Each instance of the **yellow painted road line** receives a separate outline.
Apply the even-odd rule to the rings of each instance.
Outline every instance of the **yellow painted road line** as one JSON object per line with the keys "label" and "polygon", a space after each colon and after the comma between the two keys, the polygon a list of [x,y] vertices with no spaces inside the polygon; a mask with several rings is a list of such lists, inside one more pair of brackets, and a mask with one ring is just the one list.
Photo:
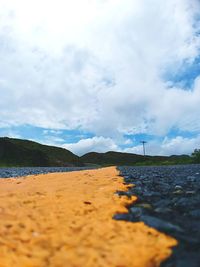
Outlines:
{"label": "yellow painted road line", "polygon": [[119,173],[115,167],[103,168],[103,169],[65,173],[48,174],[15,179],[0,179],[0,267],[150,267],[159,266],[161,262],[171,255],[171,248],[177,244],[176,240],[159,232],[152,228],[148,227],[142,223],[133,223],[121,221],[116,221],[112,219],[114,214],[128,211],[125,206],[137,198],[128,199],[125,197],[119,197],[114,193],[118,190],[127,190],[127,186],[123,184],[123,178],[118,176]]}

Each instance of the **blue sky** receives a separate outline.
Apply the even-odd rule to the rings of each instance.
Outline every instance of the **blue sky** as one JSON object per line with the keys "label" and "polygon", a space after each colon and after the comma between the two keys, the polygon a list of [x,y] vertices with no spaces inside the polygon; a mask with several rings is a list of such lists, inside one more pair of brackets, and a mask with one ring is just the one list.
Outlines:
{"label": "blue sky", "polygon": [[184,62],[177,71],[170,71],[170,69],[168,73],[166,73],[166,77],[165,77],[168,82],[171,82],[172,86],[177,85],[186,90],[192,90],[192,89],[194,85],[195,79],[199,76],[200,72],[200,57],[198,54],[193,60],[192,62]]}
{"label": "blue sky", "polygon": [[166,2],[155,0],[93,0],[57,0],[11,1],[1,0],[0,8],[0,136],[5,136],[28,139],[51,145],[61,146],[70,150],[79,155],[92,151],[104,152],[112,150],[135,153],[142,153],[141,140],[147,140],[147,153],[152,155],[189,154],[200,145],[200,2],[196,0],[170,0]]}

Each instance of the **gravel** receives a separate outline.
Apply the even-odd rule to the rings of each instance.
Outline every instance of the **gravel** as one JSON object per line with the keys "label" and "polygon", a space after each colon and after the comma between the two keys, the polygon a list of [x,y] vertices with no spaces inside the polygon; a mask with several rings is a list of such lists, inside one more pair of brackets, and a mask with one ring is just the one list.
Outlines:
{"label": "gravel", "polygon": [[35,175],[42,174],[60,172],[67,172],[83,170],[90,169],[92,168],[80,167],[19,167],[17,168],[0,168],[0,178],[4,178],[19,177],[31,175]]}
{"label": "gravel", "polygon": [[[150,167],[119,167],[121,174],[124,178],[126,183],[135,185],[126,194],[127,196],[134,195],[138,195],[138,200],[134,205],[130,205],[128,215],[119,214],[113,217],[118,220],[125,220],[134,222],[141,221],[145,222],[146,224],[178,239],[179,245],[174,250],[172,257],[162,264],[162,267],[200,267],[200,164],[195,165],[185,165]],[[123,195],[122,191],[117,193],[122,195]]]}

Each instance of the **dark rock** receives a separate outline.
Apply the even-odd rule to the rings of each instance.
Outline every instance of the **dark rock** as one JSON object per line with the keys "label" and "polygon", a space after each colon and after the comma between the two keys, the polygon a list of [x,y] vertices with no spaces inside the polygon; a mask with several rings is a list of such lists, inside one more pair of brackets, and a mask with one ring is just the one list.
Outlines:
{"label": "dark rock", "polygon": [[196,219],[200,219],[200,209],[195,209],[197,210],[193,210],[189,212],[190,215]]}
{"label": "dark rock", "polygon": [[196,177],[194,176],[188,176],[187,179],[187,181],[194,182],[196,179]]}
{"label": "dark rock", "polygon": [[183,187],[179,185],[176,185],[175,188],[175,190],[183,190]]}
{"label": "dark rock", "polygon": [[[200,215],[200,164],[195,165],[166,166],[134,167],[120,167],[121,174],[126,175],[125,182],[132,184],[135,184],[135,187],[129,190],[130,194],[138,196],[138,201],[131,207],[129,207],[130,216],[126,216],[127,220],[132,222],[143,221],[148,225],[168,234],[175,237],[179,241],[179,245],[174,248],[174,252],[171,258],[160,266],[169,267],[200,267],[200,229],[199,225]],[[146,204],[150,205],[150,208],[140,206],[146,203]]]}
{"label": "dark rock", "polygon": [[182,198],[174,199],[175,200],[174,203],[175,201],[174,206],[181,207],[187,207],[189,203],[188,200],[188,198],[184,197],[180,197]]}
{"label": "dark rock", "polygon": [[35,175],[48,173],[61,172],[67,172],[83,170],[91,169],[93,168],[87,167],[29,167],[20,167],[18,168],[0,168],[0,178],[1,178],[20,177],[30,175]]}
{"label": "dark rock", "polygon": [[130,198],[132,194],[130,193],[132,192],[126,191],[128,192],[124,191],[117,191],[116,194],[120,196],[128,196],[126,197]]}
{"label": "dark rock", "polygon": [[189,195],[193,195],[197,192],[190,190],[192,191],[186,191],[186,194]]}
{"label": "dark rock", "polygon": [[132,217],[131,214],[127,213],[123,213],[125,214],[117,214],[113,216],[113,219],[118,220],[132,221]]}
{"label": "dark rock", "polygon": [[171,200],[169,199],[161,199],[155,202],[155,206],[160,208],[161,207],[166,207],[170,205],[171,204]]}
{"label": "dark rock", "polygon": [[178,195],[179,194],[183,194],[185,192],[182,190],[177,190],[172,193]]}
{"label": "dark rock", "polygon": [[159,230],[167,232],[184,232],[183,229],[178,226],[155,217],[146,215],[142,215],[140,218],[141,220],[151,227],[153,227]]}
{"label": "dark rock", "polygon": [[138,208],[147,209],[152,209],[152,205],[148,203],[136,203],[134,206]]}
{"label": "dark rock", "polygon": [[167,213],[172,211],[173,210],[169,208],[165,208],[159,207],[153,210],[158,213]]}
{"label": "dark rock", "polygon": [[142,208],[138,207],[132,207],[129,209],[131,213],[134,217],[140,217],[144,212],[144,210]]}

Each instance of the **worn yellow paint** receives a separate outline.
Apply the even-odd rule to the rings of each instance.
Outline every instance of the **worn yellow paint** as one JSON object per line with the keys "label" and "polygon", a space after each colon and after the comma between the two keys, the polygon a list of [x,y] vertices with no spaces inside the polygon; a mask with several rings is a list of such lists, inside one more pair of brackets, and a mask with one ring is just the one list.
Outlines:
{"label": "worn yellow paint", "polygon": [[118,172],[115,167],[101,169],[68,173],[59,173],[25,177],[16,179],[0,179],[0,267],[148,267],[159,266],[162,261],[171,255],[171,247],[177,244],[176,240],[157,231],[141,223],[133,223],[121,221],[116,221],[112,219],[113,215],[119,212],[127,212],[125,206],[137,198],[128,199],[124,197],[121,198],[115,194],[116,190],[127,190],[127,186],[123,182],[123,178],[118,176]]}

